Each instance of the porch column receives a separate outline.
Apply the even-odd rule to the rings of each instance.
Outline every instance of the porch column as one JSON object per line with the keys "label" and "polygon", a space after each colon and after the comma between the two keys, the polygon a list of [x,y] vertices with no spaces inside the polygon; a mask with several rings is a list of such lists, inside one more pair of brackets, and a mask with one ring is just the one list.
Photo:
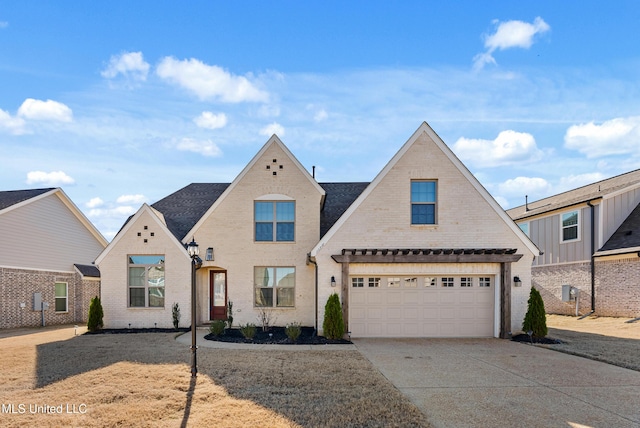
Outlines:
{"label": "porch column", "polygon": [[512,280],[511,275],[511,262],[504,262],[500,264],[501,291],[500,289],[500,328],[499,337],[503,339],[508,339],[511,332],[511,284]]}
{"label": "porch column", "polygon": [[342,267],[341,283],[341,289],[342,297],[341,295],[342,309],[343,319],[345,328],[345,332],[349,332],[349,261],[345,261],[341,263]]}

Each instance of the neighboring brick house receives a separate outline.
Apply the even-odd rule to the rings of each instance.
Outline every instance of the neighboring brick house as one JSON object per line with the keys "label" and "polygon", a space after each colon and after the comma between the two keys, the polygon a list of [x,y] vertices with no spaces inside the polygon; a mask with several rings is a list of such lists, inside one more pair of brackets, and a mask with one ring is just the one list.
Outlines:
{"label": "neighboring brick house", "polygon": [[107,246],[106,240],[60,188],[47,188],[0,192],[0,282],[0,328],[10,328],[42,325],[43,319],[40,301],[49,305],[44,314],[44,324],[66,324],[86,321],[90,299],[100,293],[99,270],[91,263]]}
{"label": "neighboring brick house", "polygon": [[[534,286],[540,290],[548,313],[576,314],[576,302],[578,314],[594,313],[601,316],[640,317],[640,169],[630,172],[511,209],[506,211],[530,237],[543,253],[534,259],[532,270]],[[565,292],[571,287],[579,291],[577,300]]]}
{"label": "neighboring brick house", "polygon": [[347,326],[352,337],[391,336],[414,337],[504,337],[520,329],[529,292],[531,263],[538,250],[428,125],[424,122],[372,182],[318,183],[274,134],[232,183],[193,183],[149,206],[145,204],[126,223],[95,263],[100,267],[105,327],[171,327],[171,308],[175,302],[181,307],[182,325],[190,325],[191,261],[184,246],[193,239],[199,244],[202,266],[197,272],[197,323],[226,318],[226,305],[232,300],[235,324],[256,323],[263,312],[270,315],[275,326],[295,322],[322,330],[325,302],[333,292],[339,293]]}

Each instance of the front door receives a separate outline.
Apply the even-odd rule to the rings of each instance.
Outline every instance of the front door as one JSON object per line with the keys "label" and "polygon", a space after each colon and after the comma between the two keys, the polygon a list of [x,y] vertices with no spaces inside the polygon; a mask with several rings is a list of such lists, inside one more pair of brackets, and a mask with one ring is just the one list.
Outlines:
{"label": "front door", "polygon": [[211,298],[210,315],[210,320],[226,320],[227,316],[227,278],[226,271],[212,270],[210,273],[210,294]]}

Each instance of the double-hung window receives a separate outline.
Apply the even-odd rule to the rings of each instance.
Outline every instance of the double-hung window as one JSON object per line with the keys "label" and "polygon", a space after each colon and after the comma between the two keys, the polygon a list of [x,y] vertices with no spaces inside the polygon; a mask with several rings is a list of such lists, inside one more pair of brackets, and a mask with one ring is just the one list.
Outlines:
{"label": "double-hung window", "polygon": [[255,229],[255,241],[290,242],[294,241],[295,233],[295,202],[291,201],[254,201],[254,207]]}
{"label": "double-hung window", "polygon": [[562,242],[577,240],[579,239],[579,211],[574,211],[561,214],[561,220],[562,224],[561,229],[561,236]]}
{"label": "double-hung window", "polygon": [[295,267],[254,267],[254,305],[257,307],[295,307]]}
{"label": "double-hung window", "polygon": [[129,307],[164,307],[165,293],[165,259],[164,255],[130,255],[128,258],[128,297]]}
{"label": "double-hung window", "polygon": [[55,282],[55,312],[68,312],[68,284],[65,282]]}
{"label": "double-hung window", "polygon": [[411,182],[411,224],[418,225],[423,225],[436,224],[436,218],[437,186],[437,182],[433,180],[415,180]]}

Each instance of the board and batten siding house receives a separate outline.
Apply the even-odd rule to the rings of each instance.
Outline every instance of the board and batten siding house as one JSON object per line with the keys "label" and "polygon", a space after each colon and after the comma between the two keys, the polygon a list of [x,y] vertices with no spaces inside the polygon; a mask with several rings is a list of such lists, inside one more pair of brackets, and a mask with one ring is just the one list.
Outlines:
{"label": "board and batten siding house", "polygon": [[[511,209],[506,211],[540,249],[542,253],[535,257],[532,268],[533,285],[540,290],[547,312],[569,315],[593,313],[600,316],[631,317],[640,317],[640,170],[636,170]],[[572,288],[578,294],[566,294]]]}
{"label": "board and batten siding house", "polygon": [[42,325],[43,315],[41,302],[45,302],[44,321],[46,325],[86,322],[90,300],[100,293],[99,270],[91,263],[107,247],[107,241],[60,188],[46,188],[14,191],[0,191],[0,287],[0,328],[10,328]]}
{"label": "board and batten siding house", "polygon": [[372,182],[318,183],[276,135],[272,136],[231,183],[193,183],[151,205],[142,205],[95,261],[101,272],[105,328],[172,327],[172,304],[179,303],[184,324],[190,324],[191,264],[185,245],[193,239],[199,244],[202,267],[196,271],[198,324],[226,318],[226,306],[233,301],[234,324],[257,323],[263,312],[270,315],[274,326],[296,322],[322,330],[325,303],[332,293],[338,293],[342,302],[345,322],[352,337],[507,337],[521,328],[531,283],[531,263],[538,250],[430,127],[424,122]]}

